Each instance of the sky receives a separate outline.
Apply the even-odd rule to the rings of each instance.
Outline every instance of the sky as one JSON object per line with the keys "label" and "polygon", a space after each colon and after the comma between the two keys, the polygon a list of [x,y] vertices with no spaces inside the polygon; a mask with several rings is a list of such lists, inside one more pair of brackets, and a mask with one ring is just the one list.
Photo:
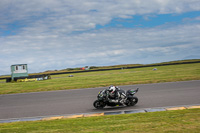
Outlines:
{"label": "sky", "polygon": [[59,70],[68,68],[72,68],[88,66],[104,66],[124,64],[146,64],[188,59],[200,59],[200,0],[30,0],[0,0],[0,75],[10,74],[10,66],[14,64],[28,64],[29,73],[40,72],[48,70]]}

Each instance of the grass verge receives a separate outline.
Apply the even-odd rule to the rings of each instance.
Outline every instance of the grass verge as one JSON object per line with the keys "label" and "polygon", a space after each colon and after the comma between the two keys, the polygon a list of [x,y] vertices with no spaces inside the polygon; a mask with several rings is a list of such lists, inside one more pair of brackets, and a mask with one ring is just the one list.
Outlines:
{"label": "grass verge", "polygon": [[130,69],[117,70],[103,71],[83,73],[73,73],[74,77],[67,77],[70,75],[66,74],[58,75],[54,75],[53,74],[52,79],[48,80],[32,82],[7,83],[0,83],[0,94],[7,94],[20,93],[35,92],[44,91],[61,90],[72,89],[83,88],[102,87],[112,85],[119,85],[142,84],[150,83],[171,82],[177,81],[194,80],[200,80],[200,63],[195,63],[193,64],[184,64],[176,65],[162,66],[158,66],[156,71],[153,71],[153,67],[140,68]]}
{"label": "grass verge", "polygon": [[27,132],[32,133],[42,133],[49,132],[47,133],[55,132],[59,133],[70,132],[77,132],[82,133],[80,132],[89,133],[89,132],[96,133],[105,133],[116,132],[120,133],[141,132],[174,132],[179,133],[186,132],[195,133],[200,131],[200,109],[188,109],[184,110],[168,111],[159,112],[143,113],[131,114],[117,115],[111,116],[91,117],[87,118],[69,119],[65,119],[45,121],[20,122],[8,123],[0,124],[0,132],[5,133],[12,132],[19,133],[23,133]]}

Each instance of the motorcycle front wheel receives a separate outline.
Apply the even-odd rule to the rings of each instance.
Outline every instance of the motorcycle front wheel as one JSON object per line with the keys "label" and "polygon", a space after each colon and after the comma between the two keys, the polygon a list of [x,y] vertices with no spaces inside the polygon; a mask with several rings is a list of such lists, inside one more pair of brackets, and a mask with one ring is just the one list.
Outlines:
{"label": "motorcycle front wheel", "polygon": [[93,106],[98,109],[101,109],[105,107],[107,105],[102,101],[96,100],[95,102],[94,100]]}
{"label": "motorcycle front wheel", "polygon": [[138,100],[138,98],[136,97],[132,97],[131,99],[130,97],[127,101],[126,105],[129,106],[133,106],[137,104]]}

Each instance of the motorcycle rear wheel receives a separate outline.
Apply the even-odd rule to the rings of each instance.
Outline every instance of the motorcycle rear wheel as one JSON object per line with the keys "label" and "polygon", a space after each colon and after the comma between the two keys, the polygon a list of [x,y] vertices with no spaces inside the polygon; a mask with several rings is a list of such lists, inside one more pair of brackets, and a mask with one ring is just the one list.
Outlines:
{"label": "motorcycle rear wheel", "polygon": [[98,109],[101,109],[105,107],[106,105],[104,102],[97,100],[95,102],[94,100],[93,106]]}

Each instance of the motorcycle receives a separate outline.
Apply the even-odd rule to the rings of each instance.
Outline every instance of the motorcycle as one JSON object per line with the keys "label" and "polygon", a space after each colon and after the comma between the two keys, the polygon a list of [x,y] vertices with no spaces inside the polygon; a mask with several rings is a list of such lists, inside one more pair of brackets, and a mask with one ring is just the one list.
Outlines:
{"label": "motorcycle", "polygon": [[[111,107],[118,106],[123,106],[123,104],[119,102],[111,102],[108,98],[107,94],[106,94],[105,90],[101,91],[100,91],[97,97],[97,100],[94,101],[93,106],[98,109],[103,109],[106,105],[109,106],[113,106]],[[125,93],[125,91],[123,90],[119,90],[119,93],[123,93],[126,94],[125,98],[124,99],[124,104],[127,106],[133,106],[137,104],[138,100],[139,99],[135,96],[134,95],[138,92],[139,88],[135,89],[137,90],[129,90]]]}

